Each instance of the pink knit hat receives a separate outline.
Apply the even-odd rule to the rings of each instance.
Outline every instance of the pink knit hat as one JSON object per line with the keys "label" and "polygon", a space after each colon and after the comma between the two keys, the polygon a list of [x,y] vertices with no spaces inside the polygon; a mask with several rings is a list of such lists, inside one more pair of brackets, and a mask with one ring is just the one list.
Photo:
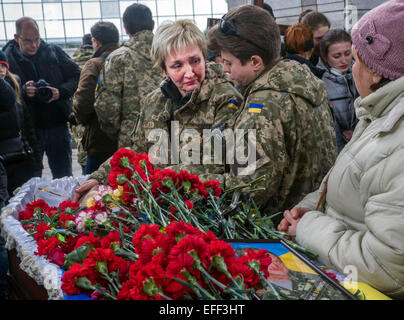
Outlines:
{"label": "pink knit hat", "polygon": [[353,28],[351,32],[354,46],[358,54],[368,67],[378,74],[388,79],[393,80],[404,76],[404,34],[403,30],[404,20],[404,0],[390,0],[366,13]]}

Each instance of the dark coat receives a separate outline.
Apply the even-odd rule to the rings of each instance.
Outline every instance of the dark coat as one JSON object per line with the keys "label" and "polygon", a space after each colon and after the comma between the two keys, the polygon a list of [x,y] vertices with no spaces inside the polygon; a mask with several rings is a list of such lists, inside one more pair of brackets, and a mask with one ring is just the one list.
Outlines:
{"label": "dark coat", "polygon": [[[21,103],[17,103],[14,90],[11,81],[0,79],[0,141],[3,141],[14,138],[19,137],[25,146],[25,150],[27,153],[27,157],[3,164],[6,172],[7,186],[10,198],[14,189],[20,186],[34,176],[38,176],[41,169],[41,164],[34,125],[32,121],[32,117],[29,110],[23,101]],[[5,183],[4,177],[0,177],[3,188]],[[6,200],[0,194],[0,199]]]}
{"label": "dark coat", "polygon": [[19,129],[20,131],[17,115],[18,117],[16,106],[16,98],[14,90],[10,84],[7,81],[0,78],[0,137],[0,141],[19,136]]}
{"label": "dark coat", "polygon": [[[0,78],[0,141],[7,140],[5,139],[13,138],[18,136],[18,123],[17,118],[15,112],[15,94],[13,89],[7,82]],[[0,203],[5,201],[9,198],[7,190],[7,173],[0,155]]]}
{"label": "dark coat", "polygon": [[334,125],[336,133],[338,150],[340,152],[347,142],[343,136],[343,131],[354,131],[355,128],[358,121],[355,112],[354,102],[359,96],[353,77],[351,70],[345,74],[342,74],[336,70],[330,68],[321,58],[317,66],[325,70],[322,79],[326,85],[327,89],[327,97],[328,103],[332,106],[334,117]]}
{"label": "dark coat", "polygon": [[75,113],[76,118],[79,123],[85,126],[85,129],[82,142],[84,150],[91,156],[98,157],[109,157],[117,150],[117,141],[112,141],[106,133],[100,129],[98,118],[94,108],[95,96],[95,91],[100,72],[109,53],[118,48],[118,44],[107,44],[98,49],[94,54],[93,57],[84,64],[80,77],[78,88],[74,95],[73,109]]}
{"label": "dark coat", "polygon": [[23,85],[23,93],[25,88],[24,84],[28,81],[32,80],[36,82],[40,79],[44,79],[53,87],[58,88],[61,97],[56,101],[49,103],[41,102],[35,97],[31,99],[25,96],[24,99],[33,112],[36,127],[43,128],[54,127],[66,123],[71,111],[72,96],[77,88],[80,73],[80,69],[68,55],[58,46],[41,41],[40,47],[37,53],[31,57],[24,56],[20,51],[18,43],[11,39],[3,49],[7,56],[11,72],[19,76]]}

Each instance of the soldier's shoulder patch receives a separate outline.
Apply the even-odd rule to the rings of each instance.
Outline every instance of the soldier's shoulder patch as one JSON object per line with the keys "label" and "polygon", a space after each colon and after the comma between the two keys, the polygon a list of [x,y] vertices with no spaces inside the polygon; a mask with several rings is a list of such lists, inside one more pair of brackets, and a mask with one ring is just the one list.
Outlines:
{"label": "soldier's shoulder patch", "polygon": [[108,65],[110,61],[110,58],[106,58],[105,63],[105,65]]}
{"label": "soldier's shoulder patch", "polygon": [[228,108],[229,107],[235,110],[238,110],[239,104],[236,100],[232,99],[231,99],[228,104]]}
{"label": "soldier's shoulder patch", "polygon": [[252,103],[250,103],[248,108],[248,112],[253,113],[261,113],[263,106],[262,104]]}
{"label": "soldier's shoulder patch", "polygon": [[97,79],[97,81],[95,91],[98,91],[100,87],[100,74]]}

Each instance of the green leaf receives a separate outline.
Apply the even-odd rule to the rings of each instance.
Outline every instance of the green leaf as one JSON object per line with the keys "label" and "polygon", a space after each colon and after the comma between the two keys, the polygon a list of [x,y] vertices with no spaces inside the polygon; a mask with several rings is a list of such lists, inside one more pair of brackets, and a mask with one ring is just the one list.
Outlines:
{"label": "green leaf", "polygon": [[88,253],[94,249],[92,246],[87,243],[85,243],[76,249],[65,256],[65,262],[62,268],[66,270],[71,267],[74,263],[79,263],[81,264],[88,255]]}

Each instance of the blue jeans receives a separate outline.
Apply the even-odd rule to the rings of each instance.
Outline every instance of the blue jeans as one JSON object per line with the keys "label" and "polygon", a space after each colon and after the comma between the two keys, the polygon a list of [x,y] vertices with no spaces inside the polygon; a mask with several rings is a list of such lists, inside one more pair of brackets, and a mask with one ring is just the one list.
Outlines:
{"label": "blue jeans", "polygon": [[46,153],[53,178],[54,179],[66,176],[72,176],[72,144],[71,135],[67,126],[67,124],[55,127],[47,128],[37,128],[38,140],[38,145],[41,158],[42,160],[44,153]]}
{"label": "blue jeans", "polygon": [[[1,235],[0,236],[0,298],[6,296],[7,292],[7,282],[8,262],[8,255],[7,250],[5,247],[5,241]],[[0,202],[0,212],[3,207],[4,207],[5,203],[1,201]]]}
{"label": "blue jeans", "polygon": [[87,155],[86,161],[85,172],[86,175],[89,174],[93,173],[94,171],[98,170],[99,166],[109,158],[110,157],[96,157]]}

